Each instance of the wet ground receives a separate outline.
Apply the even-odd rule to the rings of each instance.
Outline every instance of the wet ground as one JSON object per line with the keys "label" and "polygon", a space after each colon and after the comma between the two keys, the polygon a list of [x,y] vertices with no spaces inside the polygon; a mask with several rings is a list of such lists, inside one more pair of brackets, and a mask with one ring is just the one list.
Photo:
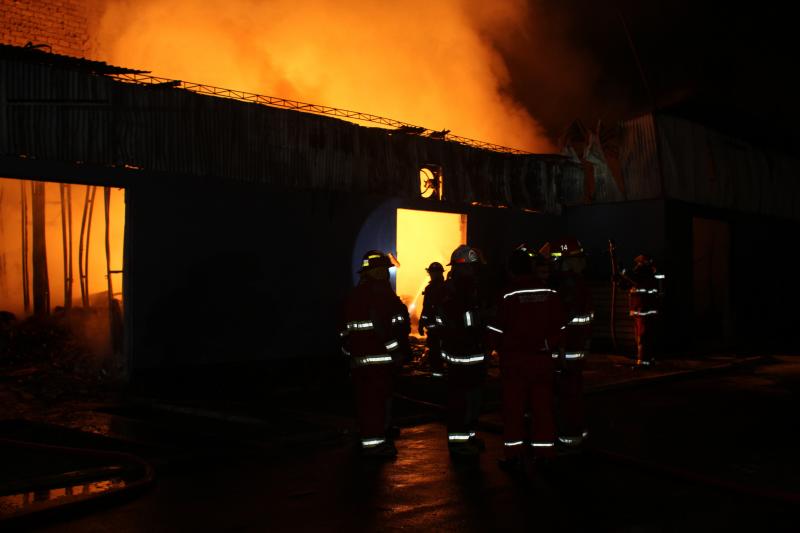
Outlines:
{"label": "wet ground", "polygon": [[[483,425],[487,449],[476,465],[452,464],[447,452],[443,427],[434,421],[403,429],[397,460],[383,464],[365,463],[353,452],[351,436],[346,433],[324,439],[301,439],[294,443],[269,441],[254,433],[224,435],[206,426],[186,423],[187,418],[100,413],[98,417],[118,434],[130,423],[138,437],[126,445],[156,465],[157,481],[153,488],[130,502],[103,507],[41,526],[41,531],[102,532],[179,531],[304,531],[403,530],[470,531],[502,530],[659,532],[668,531],[795,531],[800,501],[800,474],[798,412],[800,400],[800,360],[786,357],[764,364],[703,376],[641,383],[636,387],[603,390],[587,396],[593,436],[588,454],[563,458],[553,472],[541,472],[523,480],[510,478],[496,466],[502,447],[497,415],[486,414]],[[329,415],[316,425],[322,427],[336,418]]]}

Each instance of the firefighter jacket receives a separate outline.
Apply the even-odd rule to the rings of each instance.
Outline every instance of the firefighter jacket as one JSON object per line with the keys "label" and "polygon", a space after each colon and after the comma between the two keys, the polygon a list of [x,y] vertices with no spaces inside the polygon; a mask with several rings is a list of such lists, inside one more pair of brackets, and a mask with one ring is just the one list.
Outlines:
{"label": "firefighter jacket", "polygon": [[661,296],[661,280],[663,277],[651,269],[637,269],[629,274],[623,273],[624,278],[627,282],[629,286],[629,314],[633,317],[644,317],[657,316],[660,310]]}
{"label": "firefighter jacket", "polygon": [[590,289],[583,277],[572,272],[562,272],[556,278],[558,291],[564,308],[566,323],[564,354],[565,360],[583,359],[591,338],[592,324],[594,316]]}
{"label": "firefighter jacket", "polygon": [[510,352],[536,354],[541,353],[551,357],[551,349],[560,345],[565,327],[565,314],[559,295],[555,290],[545,287],[539,280],[532,277],[525,277],[514,281],[506,289],[498,305],[497,313],[492,323],[487,326],[492,346],[501,354]]}
{"label": "firefighter jacket", "polygon": [[568,323],[573,323],[573,318],[575,324],[588,324],[592,323],[593,308],[590,289],[583,277],[571,272],[564,272],[559,275],[556,280],[556,287],[560,295]]}
{"label": "firefighter jacket", "polygon": [[344,324],[340,334],[343,340],[342,351],[349,359],[352,367],[396,362],[407,345],[410,326],[408,310],[394,292],[388,281],[378,281],[365,278],[351,291],[346,300],[344,308]]}
{"label": "firefighter jacket", "polygon": [[439,308],[445,295],[445,281],[437,279],[430,281],[423,292],[423,302],[420,320],[420,326],[426,328],[429,332],[438,328],[436,321],[436,317],[439,313]]}
{"label": "firefighter jacket", "polygon": [[442,358],[452,366],[473,365],[483,363],[486,358],[485,327],[485,310],[481,304],[480,292],[476,280],[469,278],[450,278],[445,282],[442,300],[435,321],[439,327],[442,341],[441,346]]}

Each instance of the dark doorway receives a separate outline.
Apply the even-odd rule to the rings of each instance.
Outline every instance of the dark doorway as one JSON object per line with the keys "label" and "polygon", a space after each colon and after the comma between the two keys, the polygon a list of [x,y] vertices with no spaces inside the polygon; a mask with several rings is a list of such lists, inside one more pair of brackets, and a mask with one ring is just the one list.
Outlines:
{"label": "dark doorway", "polygon": [[695,339],[700,347],[709,348],[719,347],[728,344],[732,332],[730,290],[730,230],[728,222],[718,220],[695,217],[693,221],[693,303],[695,332]]}

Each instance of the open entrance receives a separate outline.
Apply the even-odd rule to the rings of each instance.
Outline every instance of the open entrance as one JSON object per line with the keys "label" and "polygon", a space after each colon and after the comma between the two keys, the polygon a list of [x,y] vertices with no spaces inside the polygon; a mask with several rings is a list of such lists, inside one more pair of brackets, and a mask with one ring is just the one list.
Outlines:
{"label": "open entrance", "polygon": [[467,215],[463,214],[404,209],[397,209],[396,241],[398,260],[402,266],[397,269],[396,280],[397,294],[408,307],[412,325],[412,334],[416,334],[422,303],[422,293],[429,280],[426,268],[433,262],[440,262],[445,268],[445,276],[449,270],[447,266],[451,252],[461,244],[466,244],[467,234]]}
{"label": "open entrance", "polygon": [[[124,189],[50,182],[0,178],[0,310],[2,317],[0,332],[7,342],[0,342],[0,348],[11,350],[20,363],[43,364],[50,362],[66,367],[73,363],[83,368],[102,368],[114,362],[110,355],[122,353],[123,325],[122,273],[125,223]],[[41,346],[13,345],[27,338],[47,339]],[[28,356],[37,360],[23,361]]]}

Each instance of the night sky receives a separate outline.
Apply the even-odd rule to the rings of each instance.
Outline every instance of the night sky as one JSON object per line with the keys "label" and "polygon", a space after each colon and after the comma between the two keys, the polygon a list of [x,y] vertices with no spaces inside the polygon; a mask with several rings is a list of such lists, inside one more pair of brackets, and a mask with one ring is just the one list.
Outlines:
{"label": "night sky", "polygon": [[[514,95],[540,120],[552,138],[558,136],[573,115],[591,125],[599,119],[614,121],[657,107],[681,106],[682,112],[705,121],[730,134],[795,152],[794,146],[800,139],[795,123],[800,116],[796,80],[797,26],[787,10],[761,3],[742,8],[738,3],[680,0],[598,2],[591,0],[562,0],[558,2],[531,2],[531,11],[524,33],[497,38],[511,71]],[[619,14],[624,16],[650,88],[649,95],[639,72]]]}

